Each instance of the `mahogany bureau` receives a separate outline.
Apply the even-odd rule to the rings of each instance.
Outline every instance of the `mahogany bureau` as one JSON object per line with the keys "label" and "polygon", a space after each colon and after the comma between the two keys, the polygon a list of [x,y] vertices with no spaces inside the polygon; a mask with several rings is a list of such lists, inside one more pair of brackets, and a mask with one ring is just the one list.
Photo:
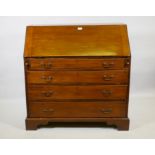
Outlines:
{"label": "mahogany bureau", "polygon": [[130,68],[130,50],[127,31],[127,26],[124,24],[119,25],[89,25],[55,26],[28,26],[26,32],[24,55],[25,78],[27,110],[26,127],[27,130],[33,130],[38,128],[39,126],[54,122],[102,122],[108,125],[116,126],[119,130],[129,130],[129,124],[128,112],[129,92]]}

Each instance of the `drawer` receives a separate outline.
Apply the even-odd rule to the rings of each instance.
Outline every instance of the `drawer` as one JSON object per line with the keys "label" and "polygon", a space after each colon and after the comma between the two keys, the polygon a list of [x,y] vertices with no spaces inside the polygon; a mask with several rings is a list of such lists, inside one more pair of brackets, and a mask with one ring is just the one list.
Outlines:
{"label": "drawer", "polygon": [[71,117],[73,118],[78,117],[126,117],[126,112],[127,104],[123,102],[119,102],[115,101],[116,102],[32,102],[29,107],[30,117],[64,117],[68,118]]}
{"label": "drawer", "polygon": [[64,86],[56,85],[58,86],[52,85],[29,85],[28,90],[28,94],[29,100],[67,100],[65,99],[69,100],[73,99],[74,100],[90,100],[94,99],[103,100],[125,100],[127,96],[127,86],[108,85],[100,86],[101,85],[90,86],[92,85],[84,86]]}
{"label": "drawer", "polygon": [[127,84],[128,82],[128,70],[106,70],[104,71],[28,71],[27,74],[28,84],[68,84],[108,84]]}
{"label": "drawer", "polygon": [[92,58],[88,59],[84,58],[78,59],[80,58],[30,58],[29,61],[29,69],[32,70],[45,70],[62,69],[92,69],[101,69],[99,70],[108,69],[122,69],[125,67],[126,59],[120,58],[108,58],[98,59]]}

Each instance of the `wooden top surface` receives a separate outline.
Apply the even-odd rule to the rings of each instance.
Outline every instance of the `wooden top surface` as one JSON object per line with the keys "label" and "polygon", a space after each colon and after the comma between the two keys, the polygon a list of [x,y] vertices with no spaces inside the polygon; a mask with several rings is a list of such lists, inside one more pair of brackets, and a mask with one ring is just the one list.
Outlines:
{"label": "wooden top surface", "polygon": [[130,50],[127,31],[127,26],[123,24],[121,25],[89,25],[61,26],[28,26],[26,32],[26,37],[24,53],[24,57],[33,57],[66,56],[130,56]]}

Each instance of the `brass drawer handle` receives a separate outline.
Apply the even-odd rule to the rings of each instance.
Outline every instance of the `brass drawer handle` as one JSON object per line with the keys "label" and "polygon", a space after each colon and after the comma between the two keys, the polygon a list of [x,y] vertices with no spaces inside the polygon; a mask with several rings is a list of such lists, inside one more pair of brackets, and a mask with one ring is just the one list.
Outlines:
{"label": "brass drawer handle", "polygon": [[50,91],[46,92],[41,93],[46,97],[51,97],[49,96],[53,95],[54,92]]}
{"label": "brass drawer handle", "polygon": [[43,112],[54,112],[54,109],[43,109]]}
{"label": "brass drawer handle", "polygon": [[114,77],[114,75],[109,76],[105,75],[103,76],[103,80],[107,81],[111,81]]}
{"label": "brass drawer handle", "polygon": [[103,89],[102,94],[107,95],[111,95],[112,93],[112,91],[110,90],[104,90]]}
{"label": "brass drawer handle", "polygon": [[105,113],[103,114],[108,114],[112,112],[112,109],[101,109],[101,112]]}
{"label": "brass drawer handle", "polygon": [[48,81],[48,82],[52,80],[54,78],[51,76],[42,76],[41,79]]}
{"label": "brass drawer handle", "polygon": [[101,65],[105,68],[111,68],[114,64],[114,62],[109,63],[105,62]]}
{"label": "brass drawer handle", "polygon": [[45,69],[49,69],[53,66],[52,65],[51,63],[44,64],[46,63],[41,63],[41,67]]}

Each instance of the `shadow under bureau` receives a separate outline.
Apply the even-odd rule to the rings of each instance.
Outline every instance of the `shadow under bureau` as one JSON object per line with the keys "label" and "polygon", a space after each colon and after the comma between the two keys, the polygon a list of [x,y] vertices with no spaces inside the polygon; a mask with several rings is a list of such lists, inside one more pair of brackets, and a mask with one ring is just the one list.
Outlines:
{"label": "shadow under bureau", "polygon": [[80,26],[76,25],[68,26],[28,26],[26,32],[26,36],[24,54],[25,80],[26,90],[27,114],[26,123],[26,129],[29,130],[37,129],[37,127],[53,122],[102,122],[108,125],[114,125],[120,130],[128,130],[129,128],[128,110],[129,94],[130,68],[130,51],[127,30],[127,26],[123,24],[121,25],[84,25]]}

